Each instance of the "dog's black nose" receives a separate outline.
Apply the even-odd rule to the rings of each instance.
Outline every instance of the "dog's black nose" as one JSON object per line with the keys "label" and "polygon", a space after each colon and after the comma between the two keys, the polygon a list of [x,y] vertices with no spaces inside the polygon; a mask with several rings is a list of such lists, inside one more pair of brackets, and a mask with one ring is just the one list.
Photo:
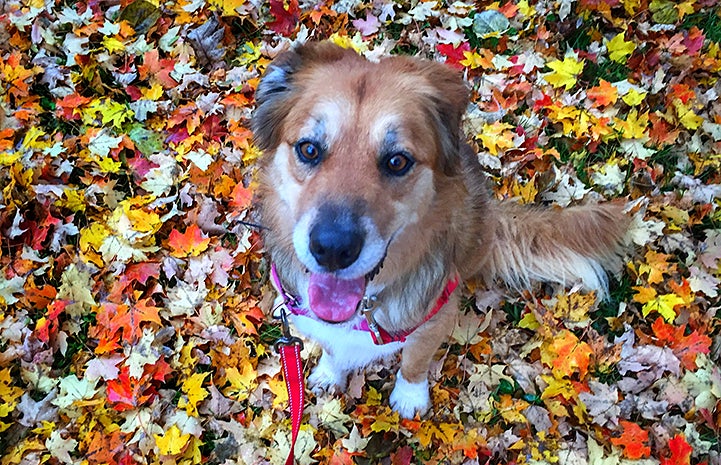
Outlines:
{"label": "dog's black nose", "polygon": [[365,235],[356,216],[341,212],[334,208],[328,208],[320,211],[315,224],[310,231],[309,240],[310,251],[319,265],[331,272],[347,268],[354,263],[360,254],[364,243]]}

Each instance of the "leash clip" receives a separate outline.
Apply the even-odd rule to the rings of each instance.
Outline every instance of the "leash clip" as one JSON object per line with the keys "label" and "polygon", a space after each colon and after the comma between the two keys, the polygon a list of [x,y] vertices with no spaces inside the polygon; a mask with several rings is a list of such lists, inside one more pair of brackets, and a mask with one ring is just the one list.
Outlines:
{"label": "leash clip", "polygon": [[380,327],[374,317],[374,315],[377,305],[377,297],[375,295],[368,297],[364,297],[361,303],[362,307],[361,312],[366,319],[373,340],[376,345],[382,344],[383,337],[380,331]]}
{"label": "leash clip", "polygon": [[303,347],[303,343],[301,339],[292,335],[291,333],[285,306],[280,306],[280,314],[279,318],[281,321],[283,335],[275,342],[274,346],[276,351],[279,352],[281,348],[287,346],[298,345],[302,351]]}

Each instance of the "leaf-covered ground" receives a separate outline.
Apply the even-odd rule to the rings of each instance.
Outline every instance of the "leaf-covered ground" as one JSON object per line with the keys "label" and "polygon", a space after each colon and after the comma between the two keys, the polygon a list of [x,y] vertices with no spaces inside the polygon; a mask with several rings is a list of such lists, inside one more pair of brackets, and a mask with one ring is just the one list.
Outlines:
{"label": "leaf-covered ground", "polygon": [[[402,420],[387,407],[393,369],[378,367],[354,376],[344,397],[309,397],[298,449],[299,463],[370,464],[453,463],[721,464],[721,373],[719,369],[719,286],[721,275],[721,103],[721,18],[716,0],[519,0],[467,3],[338,0],[325,2],[218,0],[3,0],[0,9],[0,465],[50,463],[124,464],[283,463],[288,450],[289,422],[285,389],[272,345],[279,331],[268,316],[272,303],[258,232],[249,226],[254,164],[259,155],[248,129],[257,79],[272,58],[294,41],[328,39],[373,58],[391,54],[414,54],[442,61],[463,71],[473,91],[465,128],[501,199],[564,205],[597,198],[626,198],[634,215],[634,249],[607,302],[595,306],[593,297],[571,290],[555,295],[544,287],[490,306],[467,288],[461,324],[432,367],[434,413],[425,419]],[[309,344],[304,354],[310,367],[319,352]]]}

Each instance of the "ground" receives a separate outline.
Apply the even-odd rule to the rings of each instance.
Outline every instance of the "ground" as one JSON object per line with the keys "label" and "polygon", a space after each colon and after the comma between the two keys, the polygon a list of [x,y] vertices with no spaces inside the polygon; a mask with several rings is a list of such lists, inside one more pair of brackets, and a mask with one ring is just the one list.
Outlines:
{"label": "ground", "polygon": [[[104,464],[283,464],[288,451],[290,422],[278,358],[272,346],[280,331],[268,314],[273,298],[258,232],[251,219],[254,165],[260,155],[248,129],[258,78],[273,57],[296,41],[326,39],[375,59],[390,54],[412,54],[444,62],[462,72],[473,92],[464,128],[500,198],[523,203],[567,205],[588,201],[624,199],[635,219],[629,257],[611,285],[611,298],[602,304],[575,289],[554,291],[541,286],[488,307],[475,288],[464,289],[461,323],[432,366],[432,416],[402,421],[388,406],[393,367],[375,367],[354,376],[345,395],[308,396],[297,453],[298,463],[367,464],[449,463],[673,464],[720,463],[719,285],[721,276],[721,105],[721,18],[716,0],[531,0],[465,3],[368,1],[254,3],[243,0],[4,0],[0,10],[0,464],[73,463]],[[319,351],[308,343],[303,354],[310,370]]]}

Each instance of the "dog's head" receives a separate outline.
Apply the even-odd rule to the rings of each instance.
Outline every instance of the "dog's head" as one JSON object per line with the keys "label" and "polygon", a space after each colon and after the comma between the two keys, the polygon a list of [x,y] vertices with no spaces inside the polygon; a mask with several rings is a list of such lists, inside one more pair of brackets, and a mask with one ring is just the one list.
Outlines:
{"label": "dog's head", "polygon": [[280,56],[269,66],[257,89],[253,127],[256,143],[264,152],[260,183],[263,217],[270,229],[269,237],[276,244],[291,244],[297,258],[310,273],[307,295],[311,309],[323,320],[343,321],[351,317],[365,290],[366,281],[376,274],[388,254],[413,254],[413,234],[422,234],[430,216],[443,209],[438,197],[438,187],[460,173],[461,167],[459,152],[461,118],[467,102],[467,92],[460,75],[439,63],[395,56],[374,64],[352,52],[325,42],[303,46]]}

